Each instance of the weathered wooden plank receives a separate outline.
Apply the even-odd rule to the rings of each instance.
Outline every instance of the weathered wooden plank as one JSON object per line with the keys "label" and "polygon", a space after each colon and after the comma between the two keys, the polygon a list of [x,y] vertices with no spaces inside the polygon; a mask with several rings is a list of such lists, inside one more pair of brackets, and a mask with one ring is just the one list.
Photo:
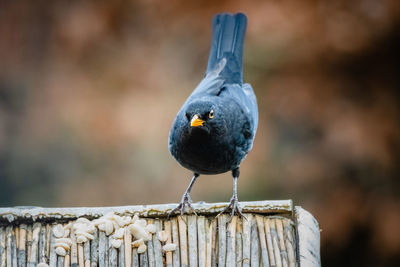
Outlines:
{"label": "weathered wooden plank", "polygon": [[131,267],[139,267],[139,256],[137,252],[137,248],[132,248],[132,262]]}
{"label": "weathered wooden plank", "polygon": [[263,217],[259,216],[261,215],[256,215],[256,220],[258,231],[258,235],[260,242],[261,255],[262,263],[264,267],[270,266],[269,261],[267,248],[266,239],[264,228],[264,222]]}
{"label": "weathered wooden plank", "polygon": [[5,227],[0,227],[0,267],[6,267],[6,234]]}
{"label": "weathered wooden plank", "polygon": [[274,250],[275,262],[277,267],[282,267],[282,263],[279,246],[278,245],[278,237],[275,224],[275,220],[270,218],[269,223],[271,231],[272,243]]}
{"label": "weathered wooden plank", "polygon": [[218,266],[225,266],[226,260],[226,230],[227,216],[229,216],[225,214],[221,214],[218,218]]}
{"label": "weathered wooden plank", "polygon": [[39,239],[38,250],[39,250],[38,254],[39,258],[38,262],[41,263],[46,263],[47,258],[46,255],[46,230],[47,225],[42,225],[41,230],[40,228]]}
{"label": "weathered wooden plank", "polygon": [[250,261],[250,266],[252,267],[256,267],[260,266],[260,247],[257,224],[255,218],[256,217],[253,217],[251,223],[251,235],[250,233],[251,241]]}
{"label": "weathered wooden plank", "polygon": [[264,225],[268,251],[270,265],[272,266],[276,266],[275,256],[274,251],[274,247],[273,245],[271,232],[269,220],[271,220],[267,218],[264,218]]}
{"label": "weathered wooden plank", "polygon": [[132,245],[131,247],[132,240],[132,236],[128,228],[126,226],[124,234],[124,256],[125,265],[126,267],[130,267],[132,263]]}
{"label": "weathered wooden plank", "polygon": [[101,231],[99,231],[99,247],[98,251],[99,261],[99,266],[102,267],[106,267],[108,263],[107,256],[106,256],[108,244],[108,239],[106,236],[105,232]]}
{"label": "weathered wooden plank", "polygon": [[157,219],[154,223],[156,227],[157,231],[153,236],[154,255],[155,259],[155,266],[163,266],[162,251],[162,247],[160,241],[158,237],[158,234],[161,230],[162,232],[162,221],[158,220]]}
{"label": "weathered wooden plank", "polygon": [[242,267],[243,263],[243,247],[242,228],[242,224],[241,220],[237,222],[236,237],[236,267]]}
{"label": "weathered wooden plank", "polygon": [[90,241],[83,243],[84,262],[84,267],[90,267],[91,265],[91,246]]}
{"label": "weathered wooden plank", "polygon": [[25,224],[21,224],[19,228],[20,228],[18,248],[18,266],[21,267],[25,267],[26,265],[26,245],[27,229],[27,225]]}
{"label": "weathered wooden plank", "polygon": [[288,256],[288,263],[289,267],[295,267],[296,265],[296,259],[295,246],[296,248],[295,240],[293,232],[294,232],[292,224],[292,221],[288,219],[283,219],[284,233],[285,242],[285,246],[287,250]]}
{"label": "weathered wooden plank", "polygon": [[180,250],[181,262],[181,266],[183,267],[187,267],[189,264],[188,253],[187,234],[186,216],[183,217],[179,216],[178,215],[179,234]]}
{"label": "weathered wooden plank", "polygon": [[99,252],[99,232],[96,227],[94,234],[93,232],[94,239],[90,241],[90,255],[91,267],[96,267],[98,266]]}
{"label": "weathered wooden plank", "polygon": [[279,246],[282,262],[282,266],[284,267],[288,267],[288,261],[287,252],[285,244],[283,229],[283,226],[282,219],[275,219],[276,231],[277,229],[278,236]]}
{"label": "weathered wooden plank", "polygon": [[229,224],[228,223],[227,230],[227,247],[226,262],[226,266],[235,266],[236,258],[236,239],[235,241],[236,235],[236,228],[237,218],[238,217],[234,216]]}
{"label": "weathered wooden plank", "polygon": [[242,266],[245,267],[249,267],[250,265],[251,251],[251,225],[253,217],[253,215],[251,214],[245,214],[242,220],[243,228],[242,226],[243,234],[242,232],[243,240],[243,249],[242,253],[243,255]]}
{"label": "weathered wooden plank", "polygon": [[197,216],[193,215],[189,215],[188,218],[188,236],[189,256],[189,265],[192,266],[198,266],[197,255]]}
{"label": "weathered wooden plank", "polygon": [[41,224],[39,223],[35,223],[32,228],[32,243],[30,257],[28,260],[28,266],[36,266],[38,262],[38,253],[39,237],[41,226]]}
{"label": "weathered wooden plank", "polygon": [[55,266],[57,263],[57,256],[55,252],[55,238],[53,232],[53,228],[55,227],[54,225],[51,229],[50,234],[50,246],[49,262],[49,266]]}
{"label": "weathered wooden plank", "polygon": [[177,249],[173,254],[173,267],[179,267],[180,265],[180,244],[179,235],[178,222],[177,218],[173,218],[171,219],[172,231],[172,242],[176,244],[177,245]]}
{"label": "weathered wooden plank", "polygon": [[298,240],[299,262],[300,266],[320,266],[320,232],[318,223],[312,215],[307,211],[300,207],[296,207],[295,211]]}
{"label": "weathered wooden plank", "polygon": [[204,216],[199,216],[197,219],[197,230],[198,250],[198,262],[199,266],[206,266],[207,253],[206,242],[206,220]]}
{"label": "weathered wooden plank", "polygon": [[[166,233],[167,237],[166,245],[172,243],[172,230],[171,221],[165,221],[164,224],[164,229]],[[171,267],[173,266],[173,262],[172,253],[174,252],[168,251],[165,254],[166,261],[166,265],[167,267]]]}

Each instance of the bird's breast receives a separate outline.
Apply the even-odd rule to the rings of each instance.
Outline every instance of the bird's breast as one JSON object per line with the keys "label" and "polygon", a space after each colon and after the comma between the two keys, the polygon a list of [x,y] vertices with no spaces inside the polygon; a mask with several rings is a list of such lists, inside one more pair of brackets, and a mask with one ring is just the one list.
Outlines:
{"label": "bird's breast", "polygon": [[238,163],[235,159],[236,153],[235,142],[233,142],[232,137],[228,135],[220,136],[213,136],[200,129],[194,129],[190,132],[184,132],[177,138],[174,141],[170,146],[171,153],[182,166],[197,173],[204,174],[215,174],[227,172],[235,167]]}

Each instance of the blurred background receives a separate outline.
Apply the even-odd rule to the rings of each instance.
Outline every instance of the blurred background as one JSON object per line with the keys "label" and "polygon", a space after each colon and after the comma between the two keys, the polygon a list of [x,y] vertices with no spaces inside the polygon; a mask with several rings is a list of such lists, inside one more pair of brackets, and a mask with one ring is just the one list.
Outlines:
{"label": "blurred background", "polygon": [[[183,168],[168,154],[167,141],[170,126],[179,108],[201,79],[206,68],[211,35],[211,19],[216,12],[244,12],[249,16],[244,60],[245,80],[253,85],[259,101],[260,123],[253,150],[242,165],[239,189],[239,200],[289,199],[313,213],[320,223],[323,266],[395,266],[400,260],[400,143],[399,110],[400,64],[400,2],[396,0],[316,1],[167,1],[148,0],[132,1],[4,1],[0,2],[0,206],[30,205],[49,206],[94,206],[178,202],[192,174]],[[201,176],[191,193],[194,201],[228,201],[232,193],[232,180],[230,174],[215,176]]]}

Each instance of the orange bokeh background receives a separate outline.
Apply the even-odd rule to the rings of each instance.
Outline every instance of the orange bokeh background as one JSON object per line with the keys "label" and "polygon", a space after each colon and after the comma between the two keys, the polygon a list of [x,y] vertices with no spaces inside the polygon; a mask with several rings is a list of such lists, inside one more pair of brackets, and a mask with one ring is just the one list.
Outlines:
{"label": "orange bokeh background", "polygon": [[[206,67],[211,34],[211,18],[215,13],[243,11],[249,17],[244,59],[245,81],[252,84],[258,98],[260,115],[259,128],[253,150],[242,165],[239,189],[239,200],[289,199],[313,213],[321,225],[322,266],[396,266],[400,259],[399,115],[399,92],[400,2],[395,0],[320,1],[176,1],[0,1],[0,205],[81,206],[124,205],[177,202],[189,182],[190,172],[180,167],[169,154],[167,146],[168,132],[175,114],[203,76]],[[214,176],[201,176],[192,191],[193,201],[228,201],[232,192],[232,180],[229,174]]]}

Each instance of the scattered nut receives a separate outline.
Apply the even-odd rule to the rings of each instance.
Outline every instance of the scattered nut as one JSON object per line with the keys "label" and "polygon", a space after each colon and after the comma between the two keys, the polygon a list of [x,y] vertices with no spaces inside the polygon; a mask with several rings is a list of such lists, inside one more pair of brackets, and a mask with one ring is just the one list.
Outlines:
{"label": "scattered nut", "polygon": [[75,224],[78,223],[87,224],[91,224],[93,223],[89,220],[83,217],[81,217],[77,219],[75,223]]}
{"label": "scattered nut", "polygon": [[140,240],[134,240],[136,241],[132,242],[132,246],[135,247],[141,247],[139,246],[144,245],[144,243],[143,239],[138,239]]}
{"label": "scattered nut", "polygon": [[141,219],[137,220],[136,224],[137,223],[143,227],[146,227],[147,223],[145,219]]}
{"label": "scattered nut", "polygon": [[61,239],[56,239],[55,242],[54,248],[55,246],[55,248],[60,247],[64,248],[67,252],[69,250],[72,244],[72,240],[68,238],[59,238]]}
{"label": "scattered nut", "polygon": [[105,222],[105,231],[107,236],[111,234],[112,234],[113,230],[114,232],[114,227],[113,223],[109,220],[108,220],[106,221]]}
{"label": "scattered nut", "polygon": [[[153,224],[147,224],[147,220],[139,218],[138,213],[133,216],[120,216],[110,212],[103,216],[92,221],[82,217],[73,222],[71,222],[64,226],[60,224],[56,225],[52,230],[55,237],[55,241],[54,246],[56,254],[60,256],[65,256],[72,246],[73,242],[69,237],[71,230],[74,235],[77,243],[84,243],[94,239],[94,234],[96,230],[96,227],[101,231],[105,232],[107,236],[112,234],[111,243],[112,247],[119,248],[122,246],[125,233],[130,234],[136,239],[132,244],[133,247],[137,248],[138,254],[143,253],[148,249],[144,242],[151,240],[153,235],[156,231],[156,226]],[[159,239],[165,242],[168,238],[164,230],[159,233]],[[177,249],[170,246],[164,251],[171,251]],[[49,265],[38,266],[41,267],[45,267]]]}
{"label": "scattered nut", "polygon": [[84,243],[88,241],[88,240],[85,236],[81,235],[79,237],[78,235],[76,239],[77,243]]}
{"label": "scattered nut", "polygon": [[64,235],[64,228],[61,224],[57,224],[53,229],[53,233],[56,238],[62,238]]}
{"label": "scattered nut", "polygon": [[176,250],[177,246],[178,245],[173,243],[169,243],[167,244],[162,247],[163,251],[167,252],[174,251]]}
{"label": "scattered nut", "polygon": [[73,222],[69,222],[68,224],[64,226],[64,229],[71,229],[73,225]]}
{"label": "scattered nut", "polygon": [[122,218],[124,222],[124,226],[125,226],[131,223],[132,219],[130,216],[126,216],[122,217]]}
{"label": "scattered nut", "polygon": [[120,227],[116,220],[113,219],[109,221],[112,223],[114,229],[116,230],[120,229]]}
{"label": "scattered nut", "polygon": [[92,235],[95,231],[95,223],[85,218],[81,217],[76,220],[73,224],[68,227],[72,228],[76,237],[77,244],[78,243],[83,243],[94,239],[94,236]]}
{"label": "scattered nut", "polygon": [[119,239],[112,239],[111,244],[114,248],[120,248],[122,244],[123,240]]}
{"label": "scattered nut", "polygon": [[121,216],[116,215],[112,218],[115,220],[119,227],[121,227],[125,226],[125,222]]}
{"label": "scattered nut", "polygon": [[168,235],[166,231],[162,231],[158,232],[158,239],[162,242],[166,242],[168,239]]}
{"label": "scattered nut", "polygon": [[83,236],[87,238],[88,239],[93,240],[94,238],[95,237],[91,234],[90,233],[78,230],[75,232],[76,237],[77,236]]}
{"label": "scattered nut", "polygon": [[56,243],[54,247],[56,248],[61,247],[65,249],[65,250],[69,250],[71,246],[66,243],[62,242],[58,242],[60,243]]}
{"label": "scattered nut", "polygon": [[156,226],[153,224],[148,224],[145,228],[147,231],[153,234],[156,232]]}
{"label": "scattered nut", "polygon": [[143,253],[147,250],[147,246],[143,244],[142,246],[141,244],[137,250],[138,255],[139,254]]}
{"label": "scattered nut", "polygon": [[96,226],[99,226],[102,222],[103,224],[103,217],[97,219],[95,219],[91,222]]}
{"label": "scattered nut", "polygon": [[57,246],[57,244],[61,243],[65,243],[69,246],[73,245],[72,244],[72,240],[69,238],[59,238],[55,240],[55,246]]}
{"label": "scattered nut", "polygon": [[114,238],[119,239],[123,238],[125,230],[125,228],[121,228],[116,231],[115,232],[113,236]]}
{"label": "scattered nut", "polygon": [[147,230],[146,232],[145,228],[140,225],[136,223],[129,225],[129,229],[133,236],[137,239],[142,239],[145,241],[151,240],[151,235]]}
{"label": "scattered nut", "polygon": [[64,228],[64,233],[63,237],[66,238],[70,235],[70,229],[67,229],[65,226]]}
{"label": "scattered nut", "polygon": [[135,214],[132,219],[131,222],[132,223],[134,223],[139,220],[139,218],[138,214]]}
{"label": "scattered nut", "polygon": [[114,212],[110,212],[106,214],[103,216],[103,217],[108,219],[113,217],[115,214]]}
{"label": "scattered nut", "polygon": [[62,247],[57,247],[55,250],[56,254],[60,256],[65,256],[66,254],[66,250]]}
{"label": "scattered nut", "polygon": [[101,222],[103,223],[98,224],[98,229],[102,231],[105,231],[105,223]]}

